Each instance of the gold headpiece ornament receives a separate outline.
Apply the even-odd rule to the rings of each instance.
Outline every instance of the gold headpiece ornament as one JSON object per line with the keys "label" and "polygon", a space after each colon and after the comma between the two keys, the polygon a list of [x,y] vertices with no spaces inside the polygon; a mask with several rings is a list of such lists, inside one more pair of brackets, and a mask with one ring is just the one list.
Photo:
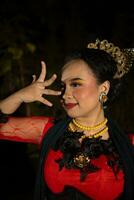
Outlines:
{"label": "gold headpiece ornament", "polygon": [[120,48],[116,46],[112,43],[110,43],[106,40],[99,41],[101,40],[97,39],[96,39],[95,43],[89,43],[87,47],[88,48],[98,49],[103,50],[110,54],[116,62],[117,64],[117,71],[114,77],[115,78],[121,78],[124,74],[128,72],[134,61],[134,48],[130,48],[121,50]]}

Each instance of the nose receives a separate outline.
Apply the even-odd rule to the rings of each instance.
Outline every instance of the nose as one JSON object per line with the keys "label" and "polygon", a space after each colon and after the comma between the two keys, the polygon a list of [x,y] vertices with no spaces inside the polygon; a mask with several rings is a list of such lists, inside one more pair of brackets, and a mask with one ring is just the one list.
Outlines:
{"label": "nose", "polygon": [[71,99],[72,97],[72,93],[70,89],[66,87],[64,90],[62,97],[64,100],[67,99]]}

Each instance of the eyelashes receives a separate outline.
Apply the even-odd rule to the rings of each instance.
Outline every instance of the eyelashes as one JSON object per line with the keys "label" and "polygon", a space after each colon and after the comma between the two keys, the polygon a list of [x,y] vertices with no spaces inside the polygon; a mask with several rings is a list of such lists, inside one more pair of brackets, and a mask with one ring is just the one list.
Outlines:
{"label": "eyelashes", "polygon": [[[76,82],[71,82],[69,85],[72,87],[78,87],[82,85],[82,83]],[[61,83],[60,86],[60,90],[65,90],[66,86],[64,83]]]}
{"label": "eyelashes", "polygon": [[77,82],[72,82],[70,85],[75,88],[76,87],[78,87],[82,85],[81,83]]}
{"label": "eyelashes", "polygon": [[[58,85],[59,90],[61,91],[61,95],[59,96],[61,99],[64,94],[67,86],[66,85],[64,82],[60,82]],[[82,86],[82,82],[81,84],[79,81],[73,81],[69,83],[69,87],[72,88],[77,88],[81,86]]]}

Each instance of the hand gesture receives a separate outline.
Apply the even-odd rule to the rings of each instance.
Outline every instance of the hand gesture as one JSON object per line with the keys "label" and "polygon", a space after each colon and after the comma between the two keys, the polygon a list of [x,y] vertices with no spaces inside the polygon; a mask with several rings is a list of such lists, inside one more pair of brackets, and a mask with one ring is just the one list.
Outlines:
{"label": "hand gesture", "polygon": [[38,101],[43,103],[44,104],[48,106],[52,106],[52,103],[42,96],[45,95],[61,95],[61,93],[60,91],[56,91],[46,88],[49,86],[54,82],[57,77],[56,74],[53,74],[51,78],[47,80],[45,80],[46,76],[46,64],[42,61],[41,63],[42,69],[38,79],[36,81],[36,77],[37,76],[33,75],[33,79],[32,83],[28,86],[20,90],[19,93],[20,97],[22,101],[27,103],[30,102]]}

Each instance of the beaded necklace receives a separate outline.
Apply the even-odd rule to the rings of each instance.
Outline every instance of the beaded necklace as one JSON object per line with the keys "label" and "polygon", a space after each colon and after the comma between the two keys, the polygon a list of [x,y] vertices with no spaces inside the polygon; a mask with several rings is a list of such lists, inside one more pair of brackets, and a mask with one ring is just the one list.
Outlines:
{"label": "beaded necklace", "polygon": [[78,128],[85,131],[94,130],[98,129],[102,127],[104,127],[102,130],[101,130],[96,133],[92,135],[87,135],[89,136],[85,135],[83,135],[82,134],[81,139],[87,138],[85,137],[92,138],[97,138],[101,136],[108,131],[108,127],[107,126],[105,128],[104,125],[106,125],[107,121],[108,121],[106,117],[106,119],[104,121],[96,125],[91,127],[87,126],[84,126],[80,124],[74,119],[69,123],[69,128],[71,131],[76,133],[75,129],[73,128],[73,124],[74,125]]}
{"label": "beaded necklace", "polygon": [[106,117],[105,120],[94,126],[90,127],[91,126],[86,126],[82,125],[79,123],[74,119],[72,119],[73,124],[76,124],[74,125],[81,129],[84,130],[88,131],[91,130],[95,130],[100,128],[106,124],[108,120],[107,119]]}

